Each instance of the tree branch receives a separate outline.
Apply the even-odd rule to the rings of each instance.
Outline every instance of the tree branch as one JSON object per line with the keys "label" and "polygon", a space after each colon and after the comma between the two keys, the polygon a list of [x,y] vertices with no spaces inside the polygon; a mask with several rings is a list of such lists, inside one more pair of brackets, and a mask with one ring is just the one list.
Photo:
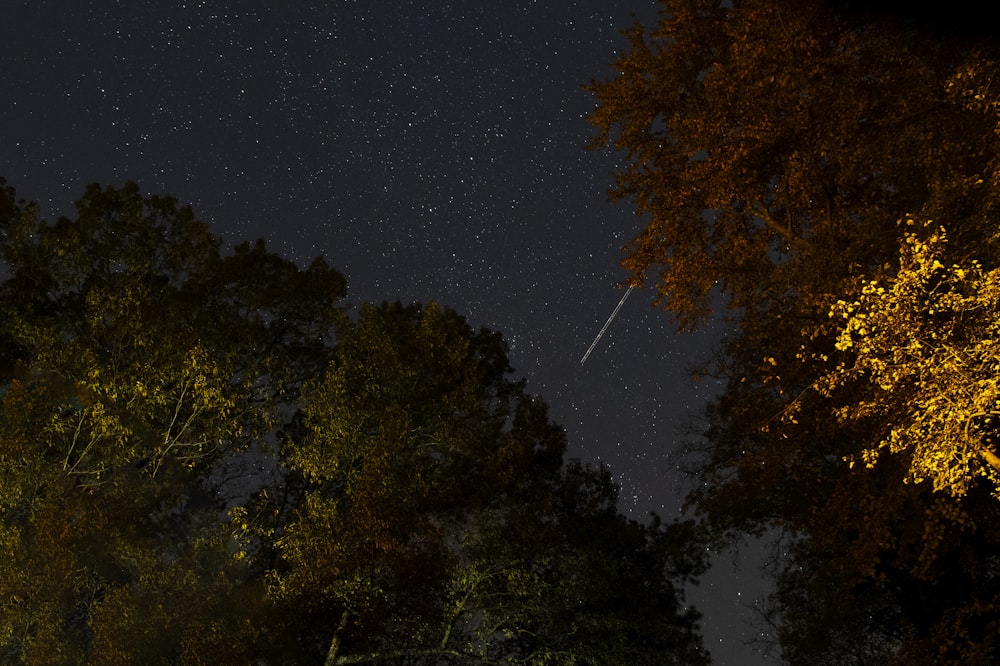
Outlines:
{"label": "tree branch", "polygon": [[998,471],[1000,471],[1000,458],[994,453],[988,449],[984,448],[980,448],[979,452],[986,461],[994,468]]}
{"label": "tree branch", "polygon": [[754,202],[750,207],[751,212],[763,221],[770,230],[780,235],[784,238],[793,246],[800,250],[808,249],[808,243],[793,233],[791,229],[777,221],[773,217],[764,205],[758,202]]}
{"label": "tree branch", "polygon": [[483,664],[493,663],[480,655],[470,654],[448,649],[430,648],[428,649],[408,649],[351,655],[346,655],[326,662],[326,666],[369,663],[405,658],[426,657],[450,657],[465,660],[470,663]]}
{"label": "tree branch", "polygon": [[340,648],[342,638],[342,634],[346,627],[348,622],[350,613],[346,608],[343,612],[332,639],[325,662],[325,666],[332,666],[335,664],[350,662],[343,662],[337,655]]}

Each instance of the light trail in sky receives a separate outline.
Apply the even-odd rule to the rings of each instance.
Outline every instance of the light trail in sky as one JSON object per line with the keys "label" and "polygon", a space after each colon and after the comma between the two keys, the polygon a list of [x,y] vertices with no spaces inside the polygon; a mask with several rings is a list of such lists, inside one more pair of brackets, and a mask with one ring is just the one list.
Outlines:
{"label": "light trail in sky", "polygon": [[629,286],[619,302],[603,326],[582,358],[579,364],[583,365],[602,337],[621,308],[631,292],[634,286]]}

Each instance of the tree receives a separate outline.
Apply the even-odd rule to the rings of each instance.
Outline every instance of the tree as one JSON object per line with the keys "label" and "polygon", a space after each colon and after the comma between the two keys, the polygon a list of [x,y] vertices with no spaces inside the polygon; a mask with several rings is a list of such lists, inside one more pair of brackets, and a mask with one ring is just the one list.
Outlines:
{"label": "tree", "polygon": [[705,662],[696,631],[697,614],[684,608],[679,583],[697,573],[703,565],[687,525],[641,527],[616,513],[616,490],[606,472],[573,465],[563,469],[563,431],[548,421],[547,407],[506,377],[510,370],[503,341],[491,331],[473,332],[457,313],[434,306],[363,306],[356,320],[338,325],[336,352],[326,373],[306,388],[305,437],[288,450],[288,462],[310,482],[292,518],[275,540],[279,560],[269,575],[272,592],[291,609],[306,609],[303,621],[325,645],[328,664],[364,663],[405,658],[410,663],[672,663]]}
{"label": "tree", "polygon": [[512,379],[505,343],[497,332],[472,330],[459,314],[439,306],[363,305],[353,318],[340,304],[345,281],[320,259],[304,270],[257,245],[241,244],[224,257],[208,228],[170,198],[142,196],[137,186],[88,187],[74,218],[48,223],[0,183],[0,360],[0,661],[29,664],[124,663],[540,663],[705,663],[695,612],[684,605],[681,586],[705,567],[690,523],[640,525],[617,514],[617,490],[606,470],[564,463],[565,438],[541,401]]}
{"label": "tree", "polygon": [[[595,146],[611,146],[625,154],[611,197],[631,200],[647,226],[626,248],[623,263],[636,283],[648,282],[682,326],[692,326],[723,302],[736,331],[726,339],[715,369],[728,383],[709,409],[697,487],[689,499],[718,542],[769,531],[782,537],[769,619],[777,625],[782,655],[791,663],[983,663],[996,658],[997,531],[988,413],[944,410],[939,389],[958,390],[961,375],[942,360],[953,351],[976,349],[975,386],[961,385],[986,412],[991,399],[989,292],[979,302],[952,272],[952,312],[938,311],[914,330],[902,328],[906,314],[927,313],[937,295],[951,291],[943,272],[904,305],[891,288],[916,287],[901,219],[947,220],[948,244],[940,247],[939,263],[972,272],[972,258],[980,262],[983,289],[997,263],[997,94],[989,85],[996,63],[993,45],[934,38],[890,17],[838,12],[823,3],[666,1],[656,28],[633,27],[612,79],[588,86],[597,99]],[[913,336],[947,331],[959,336],[902,359],[908,370],[891,367]],[[898,455],[872,455],[894,440]],[[885,326],[869,327],[859,315],[880,317]],[[940,489],[909,482],[918,478],[934,479]],[[970,453],[943,465],[963,445]]]}
{"label": "tree", "polygon": [[889,25],[839,17],[819,2],[737,2],[731,7],[713,0],[664,1],[661,22],[650,32],[638,24],[626,31],[630,47],[614,64],[616,77],[587,86],[598,102],[590,120],[598,130],[593,146],[610,146],[624,153],[626,164],[616,175],[612,198],[633,200],[647,227],[627,245],[623,263],[638,283],[652,274],[659,301],[688,325],[707,313],[713,288],[721,288],[732,308],[756,310],[790,292],[801,298],[834,291],[851,266],[864,272],[879,265],[897,245],[895,222],[906,212],[929,219],[953,219],[953,235],[962,242],[988,237],[997,193],[988,183],[996,172],[994,123],[988,115],[969,111],[951,81],[967,67],[968,47],[928,39]]}
{"label": "tree", "polygon": [[4,658],[29,663],[138,660],[148,663],[173,660],[187,645],[233,646],[254,635],[252,605],[234,603],[254,589],[242,567],[227,556],[228,530],[220,518],[227,469],[248,450],[277,435],[291,392],[313,365],[325,362],[326,334],[344,291],[343,278],[320,261],[304,271],[256,246],[241,246],[229,257],[219,255],[219,242],[188,209],[165,197],[143,197],[133,183],[119,189],[89,186],[74,219],[62,218],[52,225],[38,219],[36,207],[15,201],[13,191],[4,187],[0,247],[6,278],[0,288],[3,371],[2,502],[3,549],[0,639]]}
{"label": "tree", "polygon": [[[881,500],[897,493],[905,502],[865,508],[864,515],[879,514],[865,549],[851,552],[856,564],[867,569],[866,577],[908,591],[899,596],[913,633],[898,659],[913,661],[930,648],[940,658],[965,663],[988,663],[998,648],[995,637],[1000,626],[1000,589],[995,551],[1000,539],[997,529],[1000,461],[994,450],[997,406],[997,268],[987,272],[974,260],[965,267],[940,263],[948,241],[944,229],[929,223],[921,227],[908,218],[897,274],[863,284],[853,299],[836,301],[829,316],[840,323],[835,345],[839,357],[811,388],[829,404],[838,423],[862,424],[869,436],[860,452],[846,457],[849,468],[862,467],[881,483],[912,484],[913,490],[867,492]],[[880,588],[868,584],[867,603],[883,607],[882,616],[900,613],[871,595]],[[795,400],[782,415],[782,427],[799,419],[799,403]],[[923,519],[904,531],[900,529],[903,516],[923,508]],[[791,580],[804,581],[793,574],[779,594],[791,599],[803,596],[791,589]],[[890,568],[879,563],[890,552],[896,560]],[[911,581],[890,580],[904,572]],[[927,481],[934,492],[919,489]],[[884,639],[881,648],[897,647]],[[885,623],[882,633],[888,634],[892,623]]]}

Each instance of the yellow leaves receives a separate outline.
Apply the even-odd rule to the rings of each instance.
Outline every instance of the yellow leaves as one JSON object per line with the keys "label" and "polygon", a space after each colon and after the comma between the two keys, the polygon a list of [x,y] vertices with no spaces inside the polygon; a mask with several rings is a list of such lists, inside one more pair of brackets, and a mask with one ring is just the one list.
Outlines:
{"label": "yellow leaves", "polygon": [[228,421],[237,401],[228,374],[201,344],[183,345],[180,340],[164,338],[160,344],[128,349],[128,356],[116,352],[107,357],[84,348],[75,350],[73,363],[60,362],[58,377],[81,377],[77,382],[61,381],[60,405],[52,410],[39,438],[61,458],[63,472],[78,476],[84,484],[94,483],[108,470],[137,457],[157,461],[150,468],[154,474],[166,454],[176,455],[184,464],[190,464],[217,446],[219,442],[235,433],[240,426]]}
{"label": "yellow leaves", "polygon": [[215,360],[210,358],[208,351],[200,344],[196,344],[188,350],[185,355],[178,384],[181,394],[178,398],[179,402],[188,396],[194,408],[200,410],[211,410],[219,416],[225,417],[235,404],[234,399],[227,394],[228,378],[225,372]]}
{"label": "yellow leaves", "polygon": [[773,356],[763,357],[763,366],[761,369],[762,381],[766,384],[773,384],[779,382],[781,378],[776,374],[773,373],[773,369],[778,366],[778,362]]}
{"label": "yellow leaves", "polygon": [[[843,420],[870,418],[889,425],[888,434],[861,452],[861,456],[845,458],[851,468],[862,461],[867,469],[875,466],[881,451],[912,456],[907,483],[931,482],[935,490],[962,497],[975,477],[986,476],[996,481],[997,473],[975,452],[984,450],[985,421],[1000,412],[1000,273],[985,273],[978,262],[946,267],[941,260],[948,240],[943,227],[932,230],[928,222],[920,232],[908,234],[902,241],[899,272],[890,278],[865,282],[856,301],[837,300],[829,309],[830,318],[844,320],[836,336],[835,349],[853,358],[817,380],[812,387],[825,395],[834,395],[854,378],[865,377],[870,388],[868,399],[857,399],[836,411]],[[917,226],[909,217],[907,227]]]}

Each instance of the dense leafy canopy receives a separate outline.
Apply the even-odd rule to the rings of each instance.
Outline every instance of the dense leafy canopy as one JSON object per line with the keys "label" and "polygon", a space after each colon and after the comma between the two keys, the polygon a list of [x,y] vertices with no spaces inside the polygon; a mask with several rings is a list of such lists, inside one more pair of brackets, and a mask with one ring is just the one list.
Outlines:
{"label": "dense leafy canopy", "polygon": [[0,192],[0,533],[0,661],[29,664],[130,663],[494,663],[498,664],[707,663],[697,630],[698,614],[684,605],[682,586],[705,567],[691,523],[640,525],[616,510],[617,490],[606,471],[564,461],[564,431],[549,420],[546,404],[514,381],[500,334],[472,330],[459,314],[438,306],[364,305],[352,316],[342,304],[344,278],[319,259],[303,270],[257,244],[241,244],[226,256],[208,228],[170,198],[145,197],[131,183],[120,189],[91,186],[77,205],[77,216],[48,223],[4,185]]}
{"label": "dense leafy canopy", "polygon": [[306,388],[305,437],[290,446],[288,461],[310,481],[301,502],[276,545],[281,564],[269,579],[277,596],[317,618],[340,618],[327,661],[354,664],[359,654],[394,654],[437,664],[442,658],[469,663],[699,663],[705,660],[692,638],[696,615],[685,611],[674,583],[697,572],[700,565],[687,546],[671,553],[677,543],[693,544],[685,526],[642,526],[622,520],[615,511],[616,491],[604,471],[561,465],[565,444],[561,429],[548,422],[546,406],[509,380],[504,344],[495,333],[473,332],[459,315],[435,306],[405,308],[397,305],[363,306],[356,321],[343,321],[337,332],[338,350],[326,373]]}
{"label": "dense leafy canopy", "polygon": [[950,219],[955,240],[982,239],[996,204],[995,116],[968,108],[968,95],[987,94],[991,67],[951,43],[933,41],[900,29],[836,17],[823,3],[794,1],[725,3],[706,0],[664,1],[662,21],[649,32],[637,24],[627,32],[631,48],[615,63],[616,78],[589,85],[599,104],[590,118],[599,131],[594,145],[609,145],[624,152],[627,164],[616,176],[614,198],[632,198],[647,227],[627,246],[624,264],[638,281],[650,275],[663,303],[689,324],[706,313],[713,288],[718,285],[735,308],[760,309],[793,289],[804,298],[836,288],[848,269],[866,271],[878,265],[896,245],[895,222],[907,213],[927,219]]}
{"label": "dense leafy canopy", "polygon": [[728,382],[709,410],[697,488],[689,498],[709,532],[722,539],[769,532],[782,538],[768,621],[775,626],[782,656],[790,663],[990,663],[1000,656],[1000,575],[995,428],[996,336],[997,205],[1000,186],[995,46],[933,37],[892,16],[836,12],[833,2],[664,0],[661,20],[650,30],[636,24],[610,80],[594,82],[596,143],[625,153],[611,196],[631,200],[647,225],[625,249],[624,264],[635,283],[648,283],[683,325],[694,325],[718,303],[727,304],[736,332],[726,339],[716,369]]}
{"label": "dense leafy canopy", "polygon": [[175,657],[204,643],[238,656],[257,630],[235,600],[253,590],[243,571],[227,556],[228,533],[220,517],[219,494],[229,488],[209,480],[227,474],[234,461],[265,442],[292,403],[286,397],[302,380],[298,373],[327,359],[325,335],[345,289],[342,277],[319,260],[305,272],[258,247],[240,246],[231,256],[221,257],[218,240],[186,209],[167,198],[143,198],[132,184],[120,189],[90,187],[77,205],[77,219],[62,218],[52,225],[38,219],[35,207],[18,204],[7,189],[0,247],[7,276],[0,289],[3,342],[2,511],[4,562],[0,582],[2,655],[28,663],[80,663],[88,660],[157,663]]}

